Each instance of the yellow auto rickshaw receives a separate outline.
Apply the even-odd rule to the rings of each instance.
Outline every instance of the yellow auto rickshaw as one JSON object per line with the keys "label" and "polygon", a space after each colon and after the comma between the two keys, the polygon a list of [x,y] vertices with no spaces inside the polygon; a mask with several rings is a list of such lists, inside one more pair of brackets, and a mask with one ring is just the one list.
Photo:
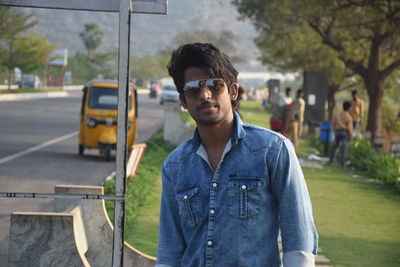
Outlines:
{"label": "yellow auto rickshaw", "polygon": [[[100,153],[106,161],[110,161],[111,151],[116,149],[117,131],[117,114],[118,84],[116,81],[102,80],[95,80],[89,82],[84,86],[80,116],[79,143],[79,155],[83,155],[85,149],[99,149]],[[131,84],[129,88],[128,107],[128,138],[127,142],[129,148],[133,145],[136,139],[137,133],[136,120],[137,122],[137,92]]]}

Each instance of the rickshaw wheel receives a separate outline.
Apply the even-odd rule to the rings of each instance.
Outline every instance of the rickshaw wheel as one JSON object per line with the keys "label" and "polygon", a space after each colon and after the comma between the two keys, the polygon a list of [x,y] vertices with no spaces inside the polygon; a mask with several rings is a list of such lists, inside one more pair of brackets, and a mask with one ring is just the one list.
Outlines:
{"label": "rickshaw wheel", "polygon": [[79,153],[78,151],[79,155],[83,155],[84,151],[84,146],[81,144],[79,144]]}
{"label": "rickshaw wheel", "polygon": [[104,159],[106,161],[110,161],[111,157],[111,147],[110,145],[106,145],[103,147]]}

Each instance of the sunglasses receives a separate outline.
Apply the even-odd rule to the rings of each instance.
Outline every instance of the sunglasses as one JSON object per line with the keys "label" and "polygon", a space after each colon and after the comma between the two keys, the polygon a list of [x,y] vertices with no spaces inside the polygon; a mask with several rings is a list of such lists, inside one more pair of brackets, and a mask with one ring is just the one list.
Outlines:
{"label": "sunglasses", "polygon": [[224,88],[225,84],[224,80],[221,78],[209,78],[211,79],[196,80],[187,82],[184,87],[183,90],[188,96],[193,96],[198,95],[203,87],[206,86],[212,93],[216,93],[216,94],[220,93],[223,88]]}

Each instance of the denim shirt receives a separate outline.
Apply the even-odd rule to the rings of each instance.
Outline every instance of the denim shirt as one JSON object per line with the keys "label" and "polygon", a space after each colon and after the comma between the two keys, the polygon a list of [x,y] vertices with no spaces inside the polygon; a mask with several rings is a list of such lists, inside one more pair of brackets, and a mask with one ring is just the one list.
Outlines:
{"label": "denim shirt", "polygon": [[160,214],[159,240],[157,260],[157,266],[223,266],[282,266],[277,242],[279,231],[281,232],[284,255],[290,255],[285,266],[312,266],[314,264],[308,255],[316,255],[318,238],[312,215],[311,203],[302,171],[290,141],[281,135],[266,129],[243,123],[235,112],[235,124],[231,139],[215,172],[213,172],[202,148],[200,137],[197,130],[193,137],[175,149],[164,162],[162,169],[162,179],[163,187]]}

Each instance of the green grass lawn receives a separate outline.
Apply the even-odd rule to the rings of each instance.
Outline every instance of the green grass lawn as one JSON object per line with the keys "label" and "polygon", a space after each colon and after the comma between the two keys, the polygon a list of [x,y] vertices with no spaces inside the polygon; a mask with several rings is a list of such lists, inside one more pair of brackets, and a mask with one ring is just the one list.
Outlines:
{"label": "green grass lawn", "polygon": [[264,107],[262,107],[261,102],[262,101],[241,101],[240,105],[240,109],[239,111],[243,122],[252,124],[266,128],[270,128],[269,119],[270,121],[270,114],[265,111]]}
{"label": "green grass lawn", "polygon": [[344,171],[335,167],[327,167],[322,170],[303,168],[313,205],[314,216],[320,239],[320,246],[325,254],[335,266],[400,266],[399,252],[400,244],[400,196],[396,189],[369,182],[365,179],[354,179],[349,171]]}
{"label": "green grass lawn", "polygon": [[[400,266],[400,259],[399,255],[400,247],[400,194],[394,189],[370,182],[366,179],[354,179],[350,171],[342,170],[332,165],[323,169],[303,168],[313,205],[314,216],[320,239],[319,245],[323,252],[331,261],[330,265],[339,266]],[[160,173],[162,161],[172,148],[163,143],[159,132],[150,142],[144,158],[139,168],[139,173],[145,171],[142,175],[154,176],[154,179],[134,178],[137,183],[134,187],[140,188],[142,183],[151,183],[151,189],[141,201],[139,206],[135,212],[137,216],[132,217],[127,214],[126,231],[126,240],[140,250],[150,255],[156,256],[160,194],[161,190]],[[242,101],[241,106],[242,121],[269,128],[269,116],[261,106],[260,102],[252,101]],[[309,153],[315,150],[316,143],[315,138],[301,141],[298,153]],[[156,157],[156,160],[146,161]],[[127,186],[131,187],[132,180]],[[135,201],[127,200],[134,203]]]}

